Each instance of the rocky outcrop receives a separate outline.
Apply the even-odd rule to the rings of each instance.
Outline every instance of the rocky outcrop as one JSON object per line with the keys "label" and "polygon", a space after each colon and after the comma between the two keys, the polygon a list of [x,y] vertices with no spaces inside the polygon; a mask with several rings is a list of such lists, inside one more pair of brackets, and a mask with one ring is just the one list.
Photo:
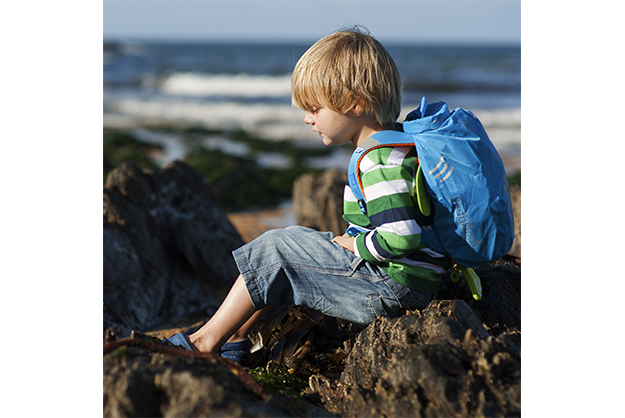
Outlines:
{"label": "rocky outcrop", "polygon": [[[293,320],[268,330],[267,341],[287,335],[286,341],[265,353],[257,353],[257,359],[270,359],[266,365],[276,365],[276,353],[287,359],[295,358],[304,340],[317,350],[329,350],[317,356],[310,356],[297,372],[309,381],[309,389],[296,401],[288,402],[263,388],[242,368],[222,358],[183,351],[139,339],[113,341],[104,347],[104,416],[376,416],[399,417],[444,416],[520,416],[521,343],[520,258],[507,258],[476,269],[482,281],[483,299],[474,300],[464,279],[454,283],[445,276],[436,299],[424,310],[409,311],[396,318],[379,318],[367,327],[341,336],[340,328],[314,315],[295,312]],[[212,197],[209,186],[199,173],[183,163],[174,163],[161,169],[141,170],[136,164],[124,163],[112,171],[104,190],[104,326],[121,337],[132,328],[142,330],[162,322],[187,317],[201,310],[210,316],[238,274],[230,253],[243,242]],[[342,233],[340,204],[345,178],[338,171],[301,179],[293,196],[310,226]],[[321,224],[323,216],[335,224]],[[322,372],[322,364],[332,364]]]}
{"label": "rocky outcrop", "polygon": [[213,199],[209,185],[198,171],[181,162],[174,162],[160,169],[142,170],[134,162],[126,162],[111,171],[104,188],[103,264],[104,328],[118,337],[129,336],[131,329],[143,330],[162,322],[179,320],[198,313],[209,314],[216,309],[238,275],[238,271],[230,253],[244,242]]}
{"label": "rocky outcrop", "polygon": [[380,318],[360,334],[346,362],[346,366],[336,390],[323,392],[325,404],[333,406],[333,411],[343,416],[423,417],[428,416],[463,417],[520,416],[520,334],[516,332],[502,334],[497,337],[489,336],[466,304],[461,301],[442,301],[433,303],[422,314],[408,315],[393,319]]}
{"label": "rocky outcrop", "polygon": [[[480,301],[473,300],[465,281],[451,283],[446,277],[439,296],[423,310],[409,311],[396,318],[379,318],[360,332],[344,340],[344,348],[349,354],[344,361],[341,375],[327,371],[309,376],[309,388],[297,399],[285,399],[261,386],[241,367],[225,359],[166,347],[139,339],[115,341],[104,347],[104,416],[283,416],[418,417],[433,416],[460,417],[521,416],[520,268],[508,261],[500,261],[478,269],[483,282],[484,298]],[[299,329],[310,318],[300,314],[302,323],[294,322],[276,330],[281,336],[288,328]],[[319,365],[307,366],[309,371],[318,369]],[[456,295],[465,299],[448,299]]]}
{"label": "rocky outcrop", "polygon": [[347,226],[342,218],[343,212],[343,194],[347,179],[346,173],[338,170],[328,170],[320,174],[304,174],[296,179],[293,186],[293,202],[297,224],[322,231],[330,231],[337,235],[342,235]]}
{"label": "rocky outcrop", "polygon": [[298,416],[286,404],[273,397],[249,375],[247,371],[235,363],[216,356],[189,353],[179,349],[167,348],[141,340],[131,340],[118,343],[111,343],[105,348],[103,366],[104,378],[103,387],[104,391],[103,416],[108,417],[249,417]]}
{"label": "rocky outcrop", "polygon": [[[521,388],[520,278],[520,269],[508,263],[500,262],[480,270],[484,287],[484,298],[480,301],[452,299],[435,299],[424,311],[415,311],[394,319],[380,318],[361,332],[351,349],[343,372],[337,384],[319,374],[310,378],[311,393],[316,394],[329,410],[341,416],[367,417],[374,416],[399,417],[417,417],[434,416],[457,417],[520,416]],[[441,297],[446,298],[452,292],[472,299],[466,286],[458,283],[441,289]]]}

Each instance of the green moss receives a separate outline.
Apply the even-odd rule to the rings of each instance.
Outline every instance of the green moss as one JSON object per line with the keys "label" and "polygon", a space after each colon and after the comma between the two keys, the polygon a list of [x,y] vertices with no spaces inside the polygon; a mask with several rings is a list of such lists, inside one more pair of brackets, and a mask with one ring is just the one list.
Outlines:
{"label": "green moss", "polygon": [[128,357],[128,351],[126,346],[120,346],[111,352],[110,355],[115,358],[123,358]]}
{"label": "green moss", "polygon": [[278,366],[270,368],[272,369],[269,373],[264,367],[259,367],[249,370],[250,374],[263,386],[271,392],[275,394],[280,393],[288,396],[294,398],[300,397],[302,392],[308,387],[307,381],[301,379]]}
{"label": "green moss", "polygon": [[253,158],[232,156],[217,150],[208,150],[198,146],[183,160],[188,164],[197,169],[205,176],[211,185],[217,201],[223,208],[235,209],[253,206],[268,207],[275,206],[285,199],[290,199],[294,180],[300,175],[306,172],[315,172],[298,164],[285,169],[276,169],[260,167]]}
{"label": "green moss", "polygon": [[211,129],[200,127],[188,127],[190,128],[185,128],[181,130],[172,129],[171,132],[175,133],[186,134],[196,134],[208,136],[212,135],[223,134],[223,130],[215,129]]}
{"label": "green moss", "polygon": [[292,143],[294,142],[284,140],[276,141],[255,137],[244,131],[236,131],[230,134],[229,138],[234,141],[241,142],[247,145],[248,148],[254,152],[262,152],[279,153],[292,158],[299,163],[303,159],[309,157],[325,156],[333,152],[333,149],[329,147],[322,147],[318,146],[306,147]]}
{"label": "green moss", "polygon": [[126,132],[117,130],[104,128],[103,133],[103,177],[105,183],[109,172],[124,161],[133,160],[142,168],[153,168],[157,167],[150,159],[149,154],[154,151],[163,149],[161,147],[145,144],[135,139]]}
{"label": "green moss", "polygon": [[[232,156],[217,150],[210,150],[203,147],[193,137],[197,135],[210,136],[218,132],[197,128],[191,128],[182,130],[160,128],[158,132],[164,132],[181,135],[186,144],[192,151],[182,160],[201,172],[211,185],[217,201],[225,209],[234,210],[252,207],[274,207],[282,201],[291,197],[293,182],[300,175],[306,173],[317,173],[321,171],[309,168],[304,165],[304,158],[330,154],[332,150],[327,148],[313,147],[298,147],[288,141],[271,141],[253,136],[243,131],[232,132],[227,136],[230,140],[244,143],[250,151],[246,157]],[[103,137],[104,181],[112,169],[127,160],[134,160],[142,168],[157,168],[150,158],[150,153],[163,148],[147,144],[134,139],[128,132],[105,128]],[[256,161],[260,153],[276,153],[291,158],[292,164],[287,168],[267,168],[259,166]]]}

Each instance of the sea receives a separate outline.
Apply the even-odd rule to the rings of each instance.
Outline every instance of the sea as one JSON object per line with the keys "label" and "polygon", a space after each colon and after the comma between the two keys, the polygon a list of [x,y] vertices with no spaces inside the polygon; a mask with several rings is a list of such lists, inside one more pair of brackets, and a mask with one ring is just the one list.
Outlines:
{"label": "sea", "polygon": [[[204,146],[239,155],[246,154],[239,144],[233,144],[218,133],[239,130],[267,140],[288,140],[295,144],[323,146],[319,138],[304,121],[304,112],[292,106],[290,94],[290,76],[295,63],[312,43],[291,42],[273,43],[249,42],[243,43],[105,41],[103,45],[103,121],[105,127],[126,129],[141,141],[162,145],[166,149],[156,162],[160,164],[183,158],[186,152],[185,143],[180,136],[165,128],[201,128],[217,134],[205,138]],[[451,109],[461,107],[472,111],[482,122],[491,140],[499,152],[509,175],[521,172],[521,46],[389,44],[385,46],[396,62],[403,80],[402,111],[399,121],[418,106],[424,95],[429,103],[445,101]],[[345,168],[350,154],[343,148],[323,158],[310,158],[310,165],[319,168]],[[261,164],[276,167],[289,165],[285,158],[267,156]]]}

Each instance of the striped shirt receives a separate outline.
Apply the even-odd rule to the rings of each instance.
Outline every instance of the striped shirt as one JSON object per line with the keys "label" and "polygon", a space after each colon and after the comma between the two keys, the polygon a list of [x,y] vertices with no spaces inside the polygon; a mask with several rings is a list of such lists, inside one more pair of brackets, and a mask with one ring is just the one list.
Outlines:
{"label": "striped shirt", "polygon": [[452,265],[446,256],[430,249],[421,243],[421,227],[415,219],[416,196],[414,186],[417,164],[417,155],[414,146],[384,147],[371,150],[362,159],[360,165],[360,173],[366,199],[367,215],[361,213],[357,200],[347,184],[344,193],[344,218],[348,224],[364,228],[369,231],[360,233],[355,241],[355,254],[368,262],[378,265],[395,281],[407,287],[426,293],[432,294],[437,291],[441,276]]}

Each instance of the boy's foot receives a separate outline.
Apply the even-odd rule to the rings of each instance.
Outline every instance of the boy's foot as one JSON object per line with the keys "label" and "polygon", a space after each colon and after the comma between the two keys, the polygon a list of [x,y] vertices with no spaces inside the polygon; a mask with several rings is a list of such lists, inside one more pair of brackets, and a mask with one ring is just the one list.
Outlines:
{"label": "boy's foot", "polygon": [[217,354],[222,357],[228,359],[233,360],[242,365],[243,365],[249,360],[252,344],[248,337],[245,339],[240,341],[230,342],[225,343]]}
{"label": "boy's foot", "polygon": [[[243,365],[249,360],[252,344],[248,337],[246,339],[239,341],[225,343],[217,354],[222,357],[235,361],[240,364]],[[188,351],[196,351],[187,338],[181,332],[163,340],[163,344],[184,349]]]}

